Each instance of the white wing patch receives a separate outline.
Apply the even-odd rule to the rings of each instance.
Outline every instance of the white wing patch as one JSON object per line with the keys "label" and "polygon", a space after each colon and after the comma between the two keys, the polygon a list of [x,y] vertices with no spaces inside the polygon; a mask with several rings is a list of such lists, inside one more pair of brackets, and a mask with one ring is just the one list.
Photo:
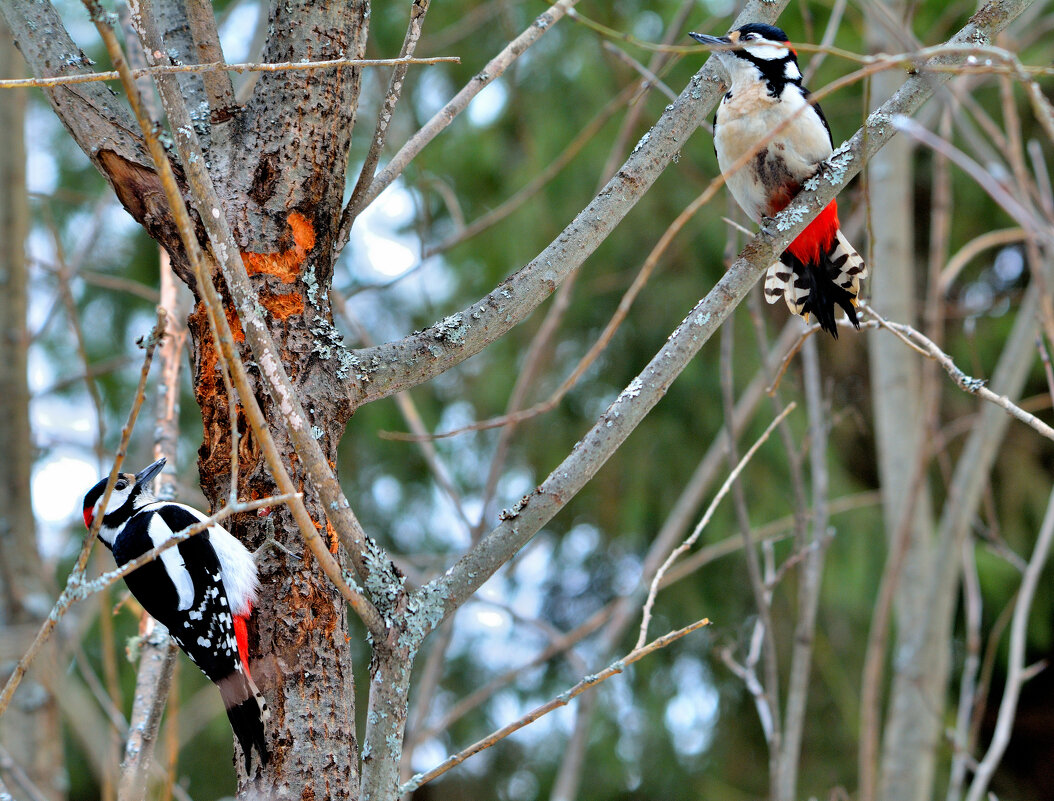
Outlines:
{"label": "white wing patch", "polygon": [[221,567],[223,584],[230,603],[231,612],[236,615],[247,615],[255,601],[259,584],[256,564],[251,553],[236,538],[220,526],[216,525],[210,528],[210,541],[217,555]]}
{"label": "white wing patch", "polygon": [[[183,612],[190,608],[194,599],[194,588],[192,579],[177,546],[168,548],[160,554],[160,558],[167,574],[175,587],[178,598],[178,609]],[[169,539],[174,533],[158,514],[150,517],[148,525],[148,534],[154,547],[158,547]]]}
{"label": "white wing patch", "polygon": [[[222,526],[215,524],[209,528],[209,541],[217,556],[221,570],[223,583],[232,613],[236,615],[247,615],[255,601],[259,584],[256,565],[251,553]],[[193,585],[176,547],[162,553],[162,559],[172,553],[177,559],[186,581],[187,599],[184,603],[184,590],[177,585],[180,595],[180,610],[185,612],[193,601]],[[184,504],[171,504],[184,509],[200,521],[208,519],[201,511]],[[151,521],[151,527],[157,519],[155,515]],[[158,507],[168,502],[157,502]],[[170,567],[169,574],[174,573]]]}

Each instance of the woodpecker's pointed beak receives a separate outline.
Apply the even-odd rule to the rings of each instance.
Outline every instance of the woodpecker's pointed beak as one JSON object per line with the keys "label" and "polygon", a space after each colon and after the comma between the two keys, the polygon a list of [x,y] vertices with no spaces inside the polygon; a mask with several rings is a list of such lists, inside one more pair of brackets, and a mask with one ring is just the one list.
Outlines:
{"label": "woodpecker's pointed beak", "polygon": [[146,484],[152,480],[162,470],[166,463],[166,458],[162,457],[136,474],[136,485],[141,486]]}
{"label": "woodpecker's pointed beak", "polygon": [[732,44],[730,37],[718,37],[706,34],[690,32],[689,36],[701,44],[709,46],[717,46],[726,47]]}

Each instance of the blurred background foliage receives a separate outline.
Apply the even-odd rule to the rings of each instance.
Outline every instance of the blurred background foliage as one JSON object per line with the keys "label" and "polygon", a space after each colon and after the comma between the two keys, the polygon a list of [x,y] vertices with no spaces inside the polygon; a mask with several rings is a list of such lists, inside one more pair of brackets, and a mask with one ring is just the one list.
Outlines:
{"label": "blurred background foliage", "polygon": [[[399,182],[361,218],[336,271],[335,290],[347,296],[355,327],[338,320],[350,346],[401,336],[465,307],[539,252],[595,194],[614,149],[617,166],[670,101],[650,90],[625,141],[616,140],[628,109],[622,104],[565,168],[505,220],[459,245],[423,259],[420,255],[516,194],[556,159],[616,94],[641,79],[607,44],[647,64],[652,54],[569,18],[559,23],[415,160]],[[32,213],[31,377],[39,478],[66,459],[106,468],[139,370],[134,340],[149,330],[157,284],[157,248],[115,204],[107,187],[34,91],[28,121]],[[642,557],[709,445],[725,436],[716,338],[594,480],[457,617],[431,721],[502,672],[526,663],[558,632],[572,629],[636,585]],[[736,551],[662,591],[651,630],[654,635],[708,616],[713,624],[600,686],[580,799],[755,799],[767,794],[766,749],[751,698],[717,655],[721,648],[744,650],[755,613],[742,554]],[[743,240],[721,217],[733,215],[722,193],[678,236],[608,348],[555,409],[518,426],[492,502],[483,493],[500,430],[473,431],[434,442],[471,522],[489,531],[498,514],[541,481],[721,275],[728,243]],[[864,506],[832,516],[802,763],[802,798],[855,786],[859,690],[864,647],[886,551],[880,507],[873,495]],[[412,582],[446,568],[470,542],[471,532],[431,474],[417,445],[380,436],[408,427],[390,398],[358,410],[341,447],[340,476],[366,530],[399,557]],[[570,305],[526,403],[547,398],[596,339],[662,231],[717,173],[711,138],[703,129],[580,272]],[[457,55],[462,63],[412,67],[388,140],[403,142],[546,6],[536,0],[433,2],[417,55]],[[1043,512],[1054,448],[1025,427],[1012,424],[975,528],[986,632],[1013,598],[1020,574],[999,549],[1027,555]],[[878,490],[865,336],[847,332],[820,342],[824,391],[829,403],[831,499]],[[1027,281],[1019,251],[987,251],[968,265],[946,299],[945,341],[949,352],[971,375],[990,376]],[[415,793],[418,799],[493,798],[517,801],[548,797],[574,720],[565,708]],[[428,429],[442,432],[501,414],[549,305],[484,352],[412,393]],[[589,639],[574,652],[527,671],[445,732],[418,744],[412,768],[422,770],[558,693],[632,647],[636,623],[611,654]],[[216,697],[188,663],[179,671],[179,775],[196,801],[208,801],[234,792],[230,737]],[[787,453],[774,437],[747,469],[744,482],[751,524],[757,528],[794,514]],[[683,6],[681,0],[582,0],[580,14],[641,40],[659,42]],[[738,394],[760,368],[753,313],[773,341],[787,318],[786,308],[754,304],[734,314],[734,383]],[[955,170],[952,252],[979,232],[1012,224],[980,186]],[[97,453],[92,407],[61,301],[57,239],[68,261],[81,259],[71,285],[105,425],[104,452]],[[81,534],[80,518],[47,511],[47,489],[35,491],[46,551],[63,577]],[[925,45],[938,44],[961,26],[976,6],[966,2],[915,2],[912,29]],[[244,60],[260,9],[254,1],[218,2],[228,60]],[[866,80],[822,101],[836,144],[854,132],[868,112]],[[369,57],[395,56],[405,33],[407,3],[377,3],[372,10]],[[979,402],[944,383],[938,430],[954,458]],[[201,503],[194,461],[202,430],[186,377],[179,465],[189,503]],[[389,74],[366,70],[349,175],[356,178]],[[928,257],[932,154],[917,151],[916,252],[921,297]],[[779,22],[796,42],[819,42],[832,9],[827,2],[793,2]],[[1016,26],[1007,43],[1026,64],[1050,65],[1053,15],[1046,11],[1027,32]],[[694,2],[674,43],[687,45],[686,30],[724,33],[736,9],[730,1]],[[789,570],[772,599],[780,654],[786,666],[796,613],[796,573]],[[869,214],[866,180],[858,180],[841,199],[842,218],[865,257]],[[1051,654],[1052,599],[1049,572],[1037,598],[1030,631],[1030,660]],[[72,799],[94,799],[100,792],[76,737],[66,735]],[[78,3],[62,2],[63,16],[75,37],[101,66],[107,62]],[[834,43],[844,50],[867,53],[863,13],[850,2]],[[1000,797],[1052,798],[1050,786],[1027,785],[1027,767],[1009,769],[1001,778]],[[661,78],[676,94],[702,63],[693,53],[662,65]],[[82,671],[103,672],[98,624],[85,612]],[[1038,357],[1023,404],[1049,420],[1050,399]],[[857,64],[831,54],[810,82],[814,90],[855,69]],[[716,542],[739,532],[728,501],[710,523],[703,542]],[[1001,117],[998,83],[979,81],[971,98],[997,122]],[[739,439],[743,451],[773,418],[764,402]],[[780,386],[784,401],[802,399],[799,365],[794,361]],[[1015,93],[1026,139],[1043,139],[1020,91]],[[130,702],[135,667],[122,658],[117,662],[123,701]],[[131,461],[149,461],[150,426],[141,424]],[[1050,694],[1029,708],[1046,721],[1045,737],[1054,734]],[[135,633],[127,604],[116,618],[118,645]],[[804,412],[790,416],[797,447],[807,448]],[[370,656],[363,641],[352,638],[355,663],[362,672]],[[930,476],[938,495],[948,474],[937,457]],[[952,140],[969,148],[985,133],[954,131]]]}

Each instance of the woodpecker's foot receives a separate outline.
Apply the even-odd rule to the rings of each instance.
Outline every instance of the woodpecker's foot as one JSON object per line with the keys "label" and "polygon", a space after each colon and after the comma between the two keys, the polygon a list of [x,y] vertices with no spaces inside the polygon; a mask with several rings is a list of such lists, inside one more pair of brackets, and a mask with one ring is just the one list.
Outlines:
{"label": "woodpecker's foot", "polygon": [[259,562],[266,550],[272,547],[282,551],[298,561],[302,561],[302,557],[292,551],[281,543],[276,540],[274,533],[274,521],[268,517],[265,521],[265,529],[267,536],[265,540],[252,554],[254,561]]}
{"label": "woodpecker's foot", "polygon": [[762,216],[760,222],[760,233],[769,238],[774,238],[777,234],[776,219],[772,217]]}
{"label": "woodpecker's foot", "polygon": [[302,560],[301,556],[295,553],[278,541],[273,536],[269,536],[252,554],[255,561],[259,562],[266,550],[272,547],[283,552],[298,561]]}

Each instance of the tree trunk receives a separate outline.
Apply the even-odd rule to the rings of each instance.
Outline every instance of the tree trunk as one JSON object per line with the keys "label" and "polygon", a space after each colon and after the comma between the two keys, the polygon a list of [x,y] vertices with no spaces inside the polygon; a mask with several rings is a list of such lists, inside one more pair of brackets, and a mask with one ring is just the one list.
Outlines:
{"label": "tree trunk", "polygon": [[[284,364],[304,407],[312,413],[311,426],[331,463],[352,410],[338,382],[340,348],[327,298],[333,271],[332,246],[340,215],[346,162],[359,88],[359,70],[345,69],[262,75],[247,106],[232,111],[212,108],[211,173]],[[272,764],[254,787],[275,797],[335,799],[358,797],[358,751],[355,737],[353,672],[348,650],[348,623],[345,605],[306,549],[285,507],[266,517],[243,513],[230,521],[233,535],[255,548],[270,536],[303,558],[299,562],[280,549],[269,549],[260,560],[261,595],[250,634],[254,674],[272,709],[267,734]],[[362,0],[348,4],[276,3],[270,9],[271,38],[261,60],[268,62],[362,57],[369,6]],[[228,404],[204,307],[199,303],[189,319],[194,353],[194,386],[204,425],[204,439],[199,452],[201,487],[216,509],[229,498],[231,441]],[[305,503],[317,527],[326,528],[325,511],[308,486],[277,408],[254,370],[256,396],[295,483],[306,491]],[[239,498],[248,499],[275,494],[275,486],[239,404]],[[330,547],[336,553],[337,543],[330,530]],[[246,347],[243,360],[253,360]]]}
{"label": "tree trunk", "polygon": [[[895,600],[897,622],[892,686],[883,741],[878,798],[884,801],[921,801],[931,797],[942,699],[933,697],[928,652],[943,646],[925,641],[927,592],[933,557],[933,513],[922,461],[929,458],[925,451],[925,405],[921,393],[920,360],[905,358],[902,342],[881,333],[868,337],[877,450],[889,555],[886,570],[897,570]],[[917,273],[914,249],[912,144],[904,137],[897,137],[870,161],[868,172],[874,236],[872,252],[872,292],[876,306],[886,317],[914,325],[918,318]],[[875,107],[900,87],[900,76],[882,72],[871,79]],[[873,24],[871,46],[881,52],[894,52],[901,44],[881,37],[882,24]],[[887,7],[898,19],[904,15],[903,4],[896,0],[888,0]]]}

